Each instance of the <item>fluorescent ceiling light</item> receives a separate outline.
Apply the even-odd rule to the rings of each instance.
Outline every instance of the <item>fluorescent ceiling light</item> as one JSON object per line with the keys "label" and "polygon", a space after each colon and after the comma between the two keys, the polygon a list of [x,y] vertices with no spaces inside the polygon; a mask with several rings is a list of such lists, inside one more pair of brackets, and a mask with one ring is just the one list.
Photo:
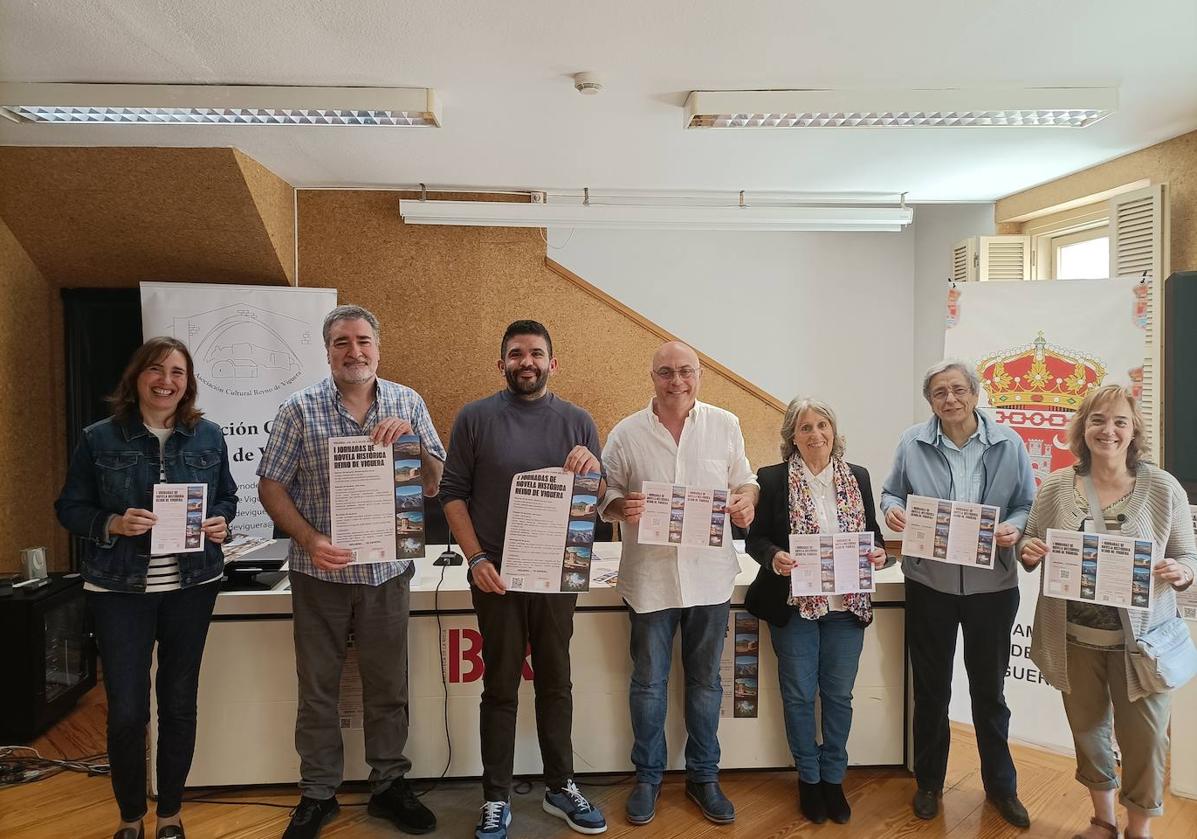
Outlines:
{"label": "fluorescent ceiling light", "polygon": [[400,213],[407,224],[556,228],[685,230],[805,231],[897,232],[913,221],[913,209],[902,206],[876,207],[844,206],[725,206],[596,204],[510,203],[470,201],[404,200],[400,200]]}
{"label": "fluorescent ceiling light", "polygon": [[283,125],[356,126],[441,126],[440,103],[434,90],[419,88],[353,88],[241,86],[0,83],[0,116],[22,123],[117,124]]}
{"label": "fluorescent ceiling light", "polygon": [[1113,88],[1032,88],[1028,89],[973,90],[957,89],[933,90],[777,90],[755,91],[692,91],[685,104],[686,128],[855,128],[1086,127],[1109,115],[1117,108],[1117,90]]}

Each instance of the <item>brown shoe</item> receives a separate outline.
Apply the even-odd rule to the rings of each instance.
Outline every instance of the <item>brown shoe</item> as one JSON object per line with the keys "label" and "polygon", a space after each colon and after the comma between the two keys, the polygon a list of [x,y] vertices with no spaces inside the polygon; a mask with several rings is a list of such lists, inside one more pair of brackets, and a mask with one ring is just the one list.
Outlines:
{"label": "brown shoe", "polygon": [[[1106,822],[1095,817],[1090,819],[1090,825],[1099,828],[1111,837],[1111,839],[1119,839],[1119,832],[1117,826]],[[1082,834],[1074,834],[1072,839],[1087,839]]]}

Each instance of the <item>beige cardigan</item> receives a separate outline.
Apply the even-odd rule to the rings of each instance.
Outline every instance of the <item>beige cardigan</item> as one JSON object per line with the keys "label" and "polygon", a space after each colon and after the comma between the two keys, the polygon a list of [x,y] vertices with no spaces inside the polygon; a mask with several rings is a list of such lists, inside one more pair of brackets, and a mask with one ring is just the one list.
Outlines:
{"label": "beige cardigan", "polygon": [[[1164,547],[1164,555],[1181,562],[1197,575],[1197,547],[1186,494],[1174,477],[1153,465],[1141,462],[1137,472],[1135,487],[1125,507],[1121,535],[1147,538]],[[1063,692],[1069,692],[1066,629],[1066,600],[1044,596],[1041,570],[1040,594],[1037,602],[1030,657],[1050,684]],[[1043,482],[1034,501],[1023,537],[1018,546],[1020,556],[1023,543],[1030,538],[1045,539],[1047,528],[1077,531],[1086,515],[1076,503],[1074,468],[1070,466],[1053,472]],[[1154,578],[1153,605],[1149,613],[1134,611],[1129,613],[1129,622],[1135,637],[1177,614],[1177,604],[1173,587]],[[1128,694],[1131,701],[1147,695],[1127,660]]]}

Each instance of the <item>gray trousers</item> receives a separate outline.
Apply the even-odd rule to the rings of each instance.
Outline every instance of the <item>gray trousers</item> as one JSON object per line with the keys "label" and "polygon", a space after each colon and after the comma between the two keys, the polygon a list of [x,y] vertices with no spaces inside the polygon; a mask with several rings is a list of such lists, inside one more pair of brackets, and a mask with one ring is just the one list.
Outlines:
{"label": "gray trousers", "polygon": [[412,763],[404,754],[409,728],[407,646],[411,567],[406,573],[377,586],[327,582],[292,570],[290,574],[298,687],[298,709],[294,742],[300,759],[300,789],[304,796],[323,800],[333,797],[343,778],[344,754],[338,707],[342,669],[351,629],[355,640],[363,691],[365,759],[372,769],[369,778],[373,793],[381,792],[409,771]]}
{"label": "gray trousers", "polygon": [[[1134,701],[1129,700],[1124,650],[1106,651],[1069,643],[1067,650],[1070,692],[1062,694],[1066,713],[1073,734],[1077,760],[1076,780],[1092,790],[1120,789],[1119,800],[1126,807],[1154,817],[1163,814],[1164,777],[1169,745],[1168,728],[1172,693],[1152,694]],[[1122,777],[1119,783],[1110,732],[1115,734],[1122,753]]]}

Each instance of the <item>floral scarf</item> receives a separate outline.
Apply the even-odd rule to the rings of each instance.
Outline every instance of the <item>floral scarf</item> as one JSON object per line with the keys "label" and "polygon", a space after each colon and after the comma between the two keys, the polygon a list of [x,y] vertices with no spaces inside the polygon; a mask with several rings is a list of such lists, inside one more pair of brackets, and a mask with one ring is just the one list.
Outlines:
{"label": "floral scarf", "polygon": [[[836,515],[840,532],[866,532],[866,522],[864,506],[858,483],[843,458],[833,457],[831,461],[836,501]],[[800,457],[796,451],[788,460],[788,481],[790,532],[797,534],[818,534],[820,528],[814,495],[804,478],[804,467]],[[797,608],[801,618],[817,620],[829,613],[828,597],[820,595],[814,596],[790,596],[788,603]],[[872,620],[871,596],[867,593],[843,595],[845,607],[866,627]]]}

